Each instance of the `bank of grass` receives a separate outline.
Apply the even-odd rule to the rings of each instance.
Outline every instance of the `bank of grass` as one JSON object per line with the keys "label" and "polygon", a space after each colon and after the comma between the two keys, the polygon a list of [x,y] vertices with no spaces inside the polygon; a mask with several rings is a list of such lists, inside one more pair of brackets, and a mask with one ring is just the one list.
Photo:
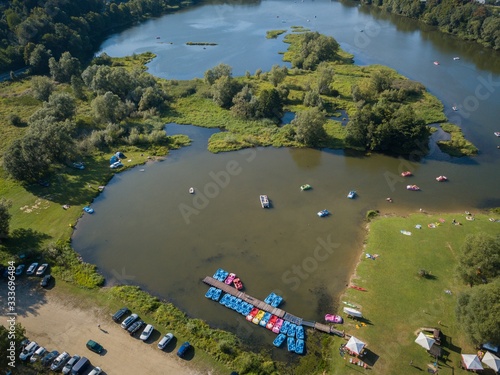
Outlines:
{"label": "bank of grass", "polygon": [[[455,278],[455,269],[459,252],[467,234],[485,232],[494,235],[498,233],[500,224],[488,220],[491,215],[477,214],[474,221],[467,221],[464,214],[414,214],[407,217],[378,217],[370,223],[365,248],[352,283],[365,288],[367,293],[348,288],[341,300],[358,305],[366,319],[365,326],[354,320],[346,319],[345,331],[367,343],[369,351],[365,362],[373,365],[370,373],[376,375],[407,374],[418,370],[409,366],[410,361],[418,368],[426,372],[428,364],[434,362],[425,350],[414,342],[418,329],[422,327],[435,327],[441,329],[445,337],[442,347],[447,359],[439,362],[439,374],[466,374],[460,368],[460,353],[475,353],[473,345],[468,341],[455,317],[455,306],[458,294],[468,287]],[[336,338],[332,353],[331,374],[357,374],[359,367],[351,365],[340,356],[338,349],[344,339]],[[427,278],[419,276],[420,269],[431,273]],[[364,257],[366,253],[379,255],[375,260]],[[400,230],[411,230],[412,236],[401,235]],[[428,228],[429,223],[438,223],[435,229]],[[452,225],[452,219],[456,220],[463,225]],[[491,214],[498,220],[499,214]],[[415,228],[419,223],[423,229]],[[340,311],[344,305],[340,303]],[[448,289],[452,294],[445,293]]]}
{"label": "bank of grass", "polygon": [[477,155],[478,151],[477,147],[465,138],[461,129],[457,126],[449,123],[441,124],[442,130],[450,134],[450,140],[445,141],[441,140],[437,142],[440,149],[444,152],[452,156],[457,157]]}
{"label": "bank of grass", "polygon": [[284,29],[279,29],[281,30],[271,30],[266,32],[266,38],[269,39],[275,39],[280,35],[286,32],[288,30]]}

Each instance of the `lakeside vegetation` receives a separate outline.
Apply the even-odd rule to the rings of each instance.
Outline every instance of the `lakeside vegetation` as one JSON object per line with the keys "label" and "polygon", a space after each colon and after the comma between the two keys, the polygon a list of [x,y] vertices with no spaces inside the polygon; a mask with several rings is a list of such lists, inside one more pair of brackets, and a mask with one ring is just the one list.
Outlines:
{"label": "lakeside vegetation", "polygon": [[451,156],[456,157],[469,156],[476,155],[479,150],[469,141],[465,138],[461,129],[456,125],[448,123],[440,124],[442,130],[450,135],[450,140],[441,140],[437,142],[440,149]]}
{"label": "lakeside vegetation", "polygon": [[381,0],[359,0],[361,4],[375,6],[388,12],[419,20],[428,25],[435,26],[442,32],[453,35],[461,39],[475,41],[486,47],[496,50],[500,50],[500,9],[498,1],[494,0],[488,0],[483,2],[477,1],[456,1],[452,0],[432,1]]}
{"label": "lakeside vegetation", "polygon": [[283,29],[279,30],[271,30],[266,32],[266,38],[269,39],[276,39],[279,35],[283,34],[288,31],[286,29]]}

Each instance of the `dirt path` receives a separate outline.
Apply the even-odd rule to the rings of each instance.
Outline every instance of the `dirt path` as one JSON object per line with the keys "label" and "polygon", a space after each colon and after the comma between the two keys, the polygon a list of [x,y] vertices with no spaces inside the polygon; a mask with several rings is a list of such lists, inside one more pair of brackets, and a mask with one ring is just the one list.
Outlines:
{"label": "dirt path", "polygon": [[[91,361],[92,365],[101,367],[105,374],[114,375],[142,374],[183,375],[199,375],[212,373],[191,368],[188,361],[180,359],[176,356],[176,349],[180,346],[179,342],[169,344],[164,352],[160,351],[156,346],[161,336],[157,331],[155,338],[145,343],[135,337],[131,337],[118,324],[113,322],[109,316],[96,308],[84,308],[76,306],[71,297],[63,296],[55,290],[43,290],[36,283],[25,280],[18,283],[16,292],[17,302],[17,321],[25,327],[27,337],[50,350],[66,351],[71,355],[75,354],[84,355]],[[95,340],[105,348],[104,354],[99,355],[88,350],[85,345],[89,339]],[[7,321],[5,307],[2,302],[0,313],[3,317],[2,323],[5,327]],[[1,293],[3,298],[4,289]]]}

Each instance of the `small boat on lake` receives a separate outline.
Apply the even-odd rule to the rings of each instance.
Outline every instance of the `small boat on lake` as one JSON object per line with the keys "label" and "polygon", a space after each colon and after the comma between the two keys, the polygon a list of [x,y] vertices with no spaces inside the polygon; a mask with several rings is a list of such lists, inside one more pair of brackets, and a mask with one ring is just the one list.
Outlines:
{"label": "small boat on lake", "polygon": [[206,291],[205,297],[211,299],[216,289],[215,287],[210,287],[207,292]]}
{"label": "small boat on lake", "polygon": [[274,315],[272,315],[270,319],[268,321],[266,325],[266,328],[270,330],[272,330],[278,319],[278,316]]}
{"label": "small boat on lake", "polygon": [[409,171],[405,171],[401,173],[402,178],[403,177],[407,177],[412,176],[412,173]]}
{"label": "small boat on lake", "polygon": [[287,348],[289,352],[295,352],[295,346],[296,348],[295,342],[295,338],[289,336],[287,339]]}
{"label": "small boat on lake", "polygon": [[304,340],[305,336],[304,327],[302,325],[298,325],[296,328],[296,335],[297,339]]}
{"label": "small boat on lake", "polygon": [[284,334],[278,334],[278,335],[273,342],[273,345],[279,348],[287,338],[288,337]]}
{"label": "small boat on lake", "polygon": [[457,61],[455,60],[460,60],[460,57],[453,57],[453,60]]}
{"label": "small boat on lake", "polygon": [[356,195],[356,191],[355,190],[351,190],[348,194],[347,197],[350,199],[354,199]]}
{"label": "small boat on lake", "polygon": [[230,285],[231,285],[233,281],[236,277],[236,274],[234,273],[229,273],[226,279],[224,280],[225,284]]}
{"label": "small boat on lake", "polygon": [[233,281],[233,283],[234,287],[238,290],[242,290],[243,289],[243,285],[240,279],[241,278],[236,277]]}
{"label": "small boat on lake", "polygon": [[94,213],[94,209],[89,206],[85,206],[84,208],[83,206],[83,210],[87,213],[91,214]]}
{"label": "small boat on lake", "polygon": [[407,185],[406,189],[412,191],[418,191],[421,189],[416,185]]}
{"label": "small boat on lake", "polygon": [[437,65],[441,64],[437,61],[434,61],[433,64],[437,66]]}
{"label": "small boat on lake", "polygon": [[252,321],[257,314],[260,310],[257,308],[255,307],[247,314],[246,319],[248,321]]}
{"label": "small boat on lake", "polygon": [[262,208],[269,208],[270,206],[269,200],[267,195],[260,195],[260,201]]}
{"label": "small boat on lake", "polygon": [[265,312],[263,317],[262,318],[259,322],[259,325],[263,327],[266,327],[268,323],[272,316],[273,315],[269,312]]}
{"label": "small boat on lake", "polygon": [[292,324],[288,321],[284,321],[279,332],[284,334],[287,335],[288,331],[289,327],[290,329],[290,324]]}
{"label": "small boat on lake", "polygon": [[494,135],[498,137],[500,137],[500,132],[494,132]]}
{"label": "small boat on lake", "polygon": [[295,337],[296,333],[297,325],[293,323],[290,323],[287,334],[290,337]]}
{"label": "small boat on lake", "polygon": [[303,339],[297,339],[295,345],[295,353],[299,354],[303,354],[304,353],[304,349],[305,343]]}
{"label": "small boat on lake", "polygon": [[325,209],[320,211],[316,214],[320,217],[325,217],[331,214],[330,213],[328,210]]}
{"label": "small boat on lake", "polygon": [[258,325],[264,316],[266,312],[262,310],[258,310],[260,311],[255,316],[251,322]]}
{"label": "small boat on lake", "polygon": [[312,188],[311,185],[307,184],[303,184],[305,185],[301,185],[300,187],[302,191],[306,190],[310,190]]}
{"label": "small boat on lake", "polygon": [[326,314],[325,317],[325,321],[330,322],[337,324],[341,324],[343,323],[343,319],[342,317],[338,315]]}
{"label": "small boat on lake", "polygon": [[276,333],[276,334],[280,333],[282,325],[283,325],[284,321],[283,319],[279,318],[278,318],[275,323],[273,327],[272,328],[272,332]]}
{"label": "small boat on lake", "polygon": [[194,194],[195,191],[193,187],[190,187],[189,189],[189,193],[192,194]]}
{"label": "small boat on lake", "polygon": [[458,107],[456,106],[452,106],[452,110],[454,111],[458,111]]}
{"label": "small boat on lake", "polygon": [[443,182],[448,180],[446,176],[439,176],[435,178],[437,179],[436,180],[439,182]]}

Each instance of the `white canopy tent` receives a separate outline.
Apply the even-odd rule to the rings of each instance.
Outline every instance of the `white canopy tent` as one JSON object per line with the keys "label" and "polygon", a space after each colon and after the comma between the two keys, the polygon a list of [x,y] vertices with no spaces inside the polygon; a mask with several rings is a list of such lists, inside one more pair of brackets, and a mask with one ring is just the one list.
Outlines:
{"label": "white canopy tent", "polygon": [[500,358],[496,356],[490,352],[486,352],[482,359],[482,363],[486,364],[488,366],[492,369],[498,372],[500,369]]}
{"label": "white canopy tent", "polygon": [[353,336],[351,336],[345,347],[355,354],[360,354],[366,344],[360,340]]}
{"label": "white canopy tent", "polygon": [[424,349],[429,350],[435,342],[435,340],[434,339],[427,336],[422,332],[421,331],[415,341],[418,344],[424,348]]}
{"label": "white canopy tent", "polygon": [[482,365],[478,356],[474,354],[462,354],[462,361],[464,365],[467,370],[482,370],[484,369]]}

